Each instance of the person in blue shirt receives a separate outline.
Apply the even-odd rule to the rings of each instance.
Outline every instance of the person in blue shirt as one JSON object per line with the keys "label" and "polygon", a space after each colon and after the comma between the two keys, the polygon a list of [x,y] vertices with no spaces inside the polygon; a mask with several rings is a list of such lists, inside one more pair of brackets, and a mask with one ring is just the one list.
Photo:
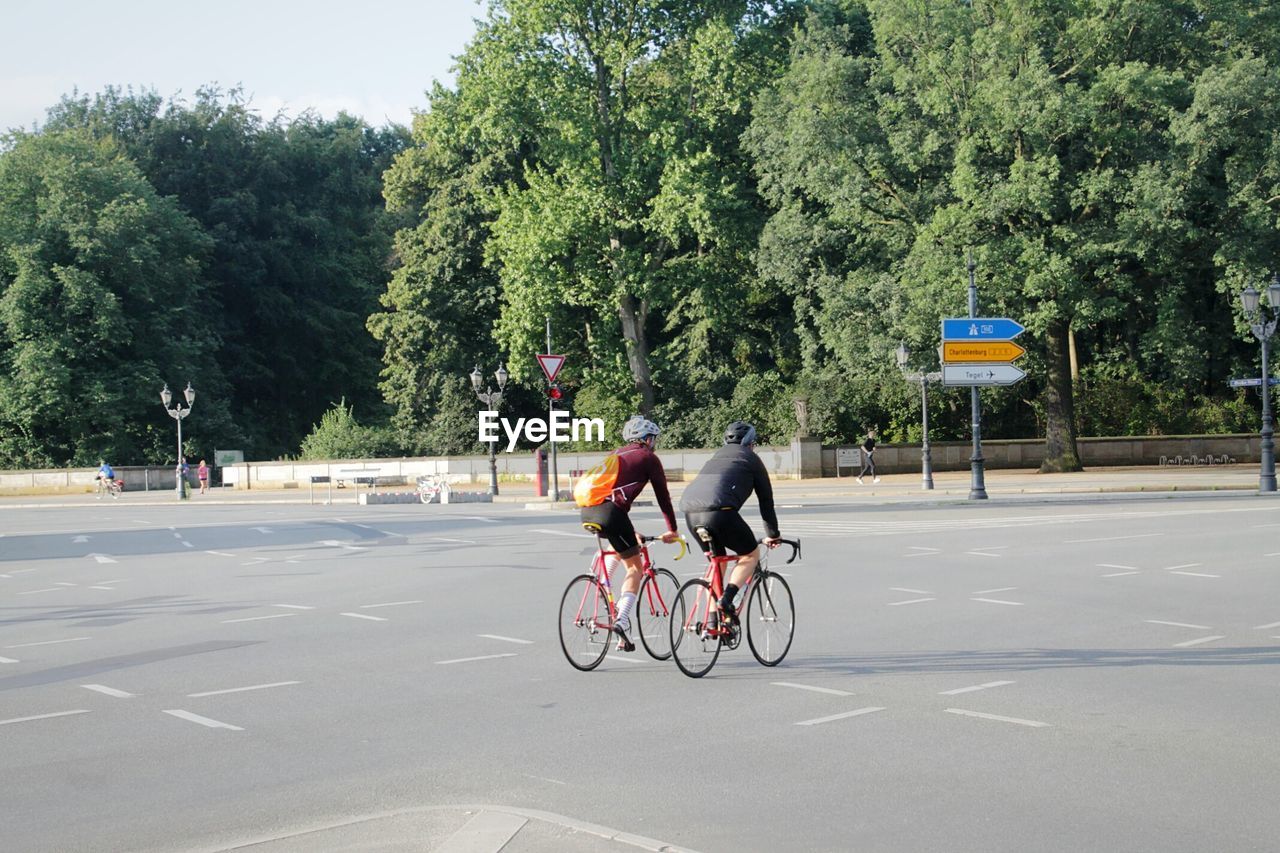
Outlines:
{"label": "person in blue shirt", "polygon": [[114,469],[104,460],[100,459],[100,466],[95,479],[98,479],[110,481],[115,479]]}

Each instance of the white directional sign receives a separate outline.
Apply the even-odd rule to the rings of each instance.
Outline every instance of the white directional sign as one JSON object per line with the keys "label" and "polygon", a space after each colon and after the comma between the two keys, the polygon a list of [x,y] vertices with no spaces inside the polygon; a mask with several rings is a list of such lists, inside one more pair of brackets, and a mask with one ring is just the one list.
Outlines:
{"label": "white directional sign", "polygon": [[942,384],[949,386],[993,386],[1014,384],[1026,376],[1025,372],[1010,364],[943,364],[942,369]]}

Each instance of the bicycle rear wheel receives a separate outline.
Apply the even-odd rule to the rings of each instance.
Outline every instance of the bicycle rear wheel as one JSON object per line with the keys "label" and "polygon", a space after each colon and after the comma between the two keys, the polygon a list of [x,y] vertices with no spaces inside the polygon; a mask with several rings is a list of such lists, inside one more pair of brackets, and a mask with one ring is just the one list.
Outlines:
{"label": "bicycle rear wheel", "polygon": [[635,625],[643,646],[650,656],[658,660],[667,660],[671,655],[671,641],[669,628],[670,616],[679,592],[679,583],[673,572],[660,568],[654,570],[654,575],[646,578],[639,592],[635,607]]}
{"label": "bicycle rear wheel", "polygon": [[764,666],[774,666],[781,662],[788,652],[794,635],[794,605],[789,583],[780,575],[766,570],[761,572],[753,583],[746,613],[746,629],[749,645],[755,658]]}
{"label": "bicycle rear wheel", "polygon": [[595,577],[585,574],[575,577],[566,588],[560,604],[559,633],[562,649],[570,664],[581,671],[590,671],[597,667],[607,654],[613,635],[611,630],[612,620],[605,591]]}
{"label": "bicycle rear wheel", "polygon": [[707,581],[702,579],[695,579],[686,582],[680,589],[671,613],[669,632],[672,656],[680,670],[689,677],[698,678],[706,674],[714,665],[720,652],[721,642],[718,632],[719,624],[719,612]]}

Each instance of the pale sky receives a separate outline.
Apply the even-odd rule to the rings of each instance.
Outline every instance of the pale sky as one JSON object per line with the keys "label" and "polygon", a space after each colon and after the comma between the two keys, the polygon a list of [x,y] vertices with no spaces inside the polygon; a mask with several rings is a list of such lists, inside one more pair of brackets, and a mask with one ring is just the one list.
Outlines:
{"label": "pale sky", "polygon": [[269,118],[282,108],[290,116],[311,108],[328,118],[345,109],[376,126],[392,122],[409,125],[413,109],[423,110],[432,79],[451,82],[453,60],[471,38],[485,8],[474,0],[294,0],[223,0],[201,3],[166,0],[0,0],[0,25],[6,34],[0,55],[0,131],[44,122],[46,109],[75,88],[93,94],[108,85],[154,88],[166,99],[178,92],[190,99],[199,86],[214,83],[225,89],[241,84],[254,107]]}

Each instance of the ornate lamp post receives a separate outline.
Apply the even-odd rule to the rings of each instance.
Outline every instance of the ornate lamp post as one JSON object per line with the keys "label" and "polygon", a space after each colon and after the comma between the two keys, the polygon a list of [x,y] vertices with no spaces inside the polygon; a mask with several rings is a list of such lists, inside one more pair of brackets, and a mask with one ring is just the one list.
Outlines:
{"label": "ornate lamp post", "polygon": [[1277,488],[1275,468],[1273,421],[1270,402],[1269,342],[1276,330],[1280,314],[1280,278],[1274,278],[1266,289],[1268,306],[1265,310],[1261,306],[1261,295],[1251,284],[1240,295],[1241,304],[1252,333],[1261,343],[1261,381],[1260,392],[1262,400],[1261,454],[1259,484],[1259,492],[1275,492]]}
{"label": "ornate lamp post", "polygon": [[180,400],[174,407],[170,407],[173,395],[166,383],[160,393],[162,404],[170,417],[174,418],[177,424],[177,460],[175,472],[177,498],[180,500],[188,498],[182,476],[183,451],[182,446],[182,422],[190,413],[196,394],[189,381],[183,392],[187,405],[184,410]]}
{"label": "ornate lamp post", "polygon": [[907,381],[919,383],[921,391],[923,440],[922,445],[922,490],[930,490],[934,488],[931,463],[931,450],[929,440],[927,386],[929,382],[940,382],[942,378],[941,372],[908,372],[907,368],[910,352],[904,343],[900,342],[895,354],[898,366]]}
{"label": "ornate lamp post", "polygon": [[[471,385],[479,400],[486,405],[486,411],[496,411],[501,402],[504,390],[509,378],[509,374],[503,365],[495,373],[495,378],[498,384],[497,392],[487,387],[481,390],[484,385],[484,378],[477,364],[470,375]],[[490,495],[499,495],[496,460],[496,440],[490,442],[489,452],[490,466],[490,484],[489,489]]]}

